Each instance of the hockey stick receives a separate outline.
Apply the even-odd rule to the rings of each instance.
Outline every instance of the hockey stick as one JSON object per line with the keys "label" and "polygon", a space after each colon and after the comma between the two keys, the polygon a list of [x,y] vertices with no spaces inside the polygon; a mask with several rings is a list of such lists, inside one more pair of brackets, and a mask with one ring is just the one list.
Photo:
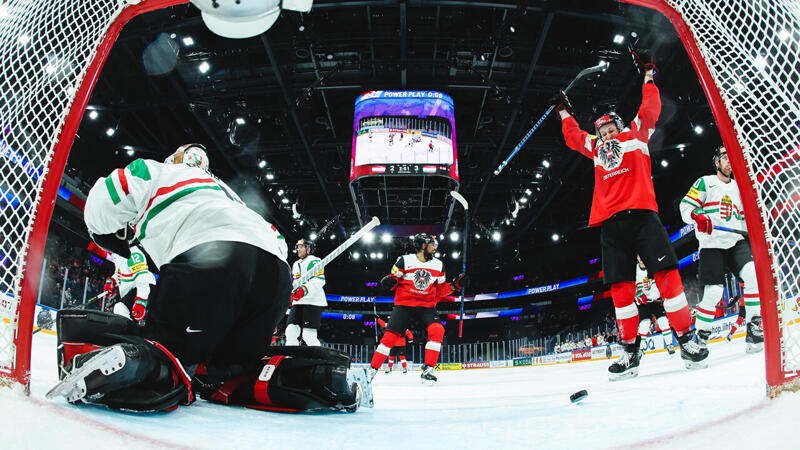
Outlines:
{"label": "hockey stick", "polygon": [[377,325],[378,316],[376,306],[376,297],[373,301],[374,322],[375,334],[375,339],[376,345],[378,342],[378,323]]}
{"label": "hockey stick", "polygon": [[314,266],[315,271],[310,271],[298,279],[293,281],[293,289],[296,289],[311,279],[330,262],[341,254],[367,233],[380,224],[380,220],[376,217],[373,217],[368,223],[321,260],[318,264]]}
{"label": "hockey stick", "polygon": [[745,237],[749,237],[749,233],[746,231],[735,229],[725,227],[721,226],[713,225],[713,229],[717,229],[719,230],[728,232],[738,234]]}
{"label": "hockey stick", "polygon": [[[557,105],[553,103],[546,111],[538,121],[533,126],[529,131],[515,147],[513,151],[505,158],[494,172],[495,177],[501,173],[501,172],[522,148],[543,122],[549,115]],[[564,90],[566,94],[578,80],[588,75],[603,71],[608,66],[604,61],[599,64],[582,70],[569,84]]]}
{"label": "hockey stick", "polygon": [[[104,291],[86,301],[87,302],[83,304],[78,306],[72,309],[83,309],[87,307],[92,303],[106,296],[111,291]],[[55,318],[53,318],[43,326],[38,328],[32,332],[32,335],[37,333],[42,330],[45,329],[44,326],[48,326],[53,324],[55,322]]]}
{"label": "hockey stick", "polygon": [[[463,206],[465,215],[465,224],[462,257],[462,273],[466,273],[466,267],[469,233],[469,206],[465,198],[461,194],[456,191],[450,191],[451,196]],[[461,293],[461,304],[460,309],[459,330],[458,337],[462,339],[463,328],[464,302],[465,288],[462,286]]]}

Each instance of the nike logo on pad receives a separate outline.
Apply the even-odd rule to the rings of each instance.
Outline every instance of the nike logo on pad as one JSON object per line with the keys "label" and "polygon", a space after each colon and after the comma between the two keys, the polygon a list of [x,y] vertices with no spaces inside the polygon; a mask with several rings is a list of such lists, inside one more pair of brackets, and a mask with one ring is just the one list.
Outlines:
{"label": "nike logo on pad", "polygon": [[[665,254],[664,256],[663,256],[659,258],[658,259],[659,263],[660,262],[667,257],[666,256]],[[187,330],[188,332],[188,327]]]}
{"label": "nike logo on pad", "polygon": [[193,329],[189,326],[186,327],[186,332],[189,333],[198,333],[204,331],[202,330]]}

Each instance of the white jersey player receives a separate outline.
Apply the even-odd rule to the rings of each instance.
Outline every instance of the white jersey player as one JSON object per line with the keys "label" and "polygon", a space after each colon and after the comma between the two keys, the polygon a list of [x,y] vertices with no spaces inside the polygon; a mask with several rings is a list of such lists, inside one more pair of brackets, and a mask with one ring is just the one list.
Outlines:
{"label": "white jersey player", "polygon": [[112,278],[114,284],[118,287],[121,300],[115,303],[113,307],[113,313],[132,318],[138,322],[144,318],[147,305],[152,285],[156,285],[156,278],[149,269],[145,255],[137,245],[132,245],[130,249],[130,257],[128,258],[115,254],[113,256],[115,267],[115,272]]}
{"label": "white jersey player", "polygon": [[763,331],[761,327],[760,303],[754,263],[749,240],[740,234],[716,228],[723,227],[741,231],[746,231],[745,217],[737,183],[732,177],[731,165],[725,147],[718,147],[714,152],[713,161],[717,174],[700,177],[692,186],[680,203],[681,218],[688,224],[696,224],[695,234],[700,248],[698,276],[704,286],[703,297],[697,309],[696,323],[698,342],[704,345],[710,336],[717,305],[723,294],[723,286],[726,268],[737,275],[744,283],[744,298],[746,311],[747,331],[746,343],[748,353],[763,350]]}
{"label": "white jersey player", "polygon": [[664,342],[664,346],[668,351],[670,355],[674,354],[672,330],[666,315],[663,304],[663,300],[654,280],[648,276],[644,263],[637,254],[638,263],[636,267],[636,301],[639,312],[640,321],[638,333],[642,340],[642,345],[647,345],[644,341],[650,330],[652,319],[655,318],[658,328],[662,334]]}
{"label": "white jersey player", "polygon": [[320,343],[317,336],[323,310],[327,305],[324,289],[325,281],[324,269],[317,267],[321,260],[312,254],[314,250],[314,242],[301,238],[297,243],[295,248],[299,259],[292,264],[292,280],[296,280],[311,272],[315,273],[313,277],[303,285],[296,288],[291,294],[292,308],[287,322],[286,333],[286,345],[300,345],[300,337],[309,346],[319,346]]}

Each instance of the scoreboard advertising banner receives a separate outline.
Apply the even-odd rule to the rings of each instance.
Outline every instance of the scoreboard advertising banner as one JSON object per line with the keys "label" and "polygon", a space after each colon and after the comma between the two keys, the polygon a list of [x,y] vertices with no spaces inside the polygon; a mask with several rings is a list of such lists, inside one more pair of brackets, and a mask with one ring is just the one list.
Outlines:
{"label": "scoreboard advertising banner", "polygon": [[369,175],[442,175],[458,180],[454,109],[454,104],[451,96],[435,91],[370,91],[362,94],[355,101],[350,180]]}

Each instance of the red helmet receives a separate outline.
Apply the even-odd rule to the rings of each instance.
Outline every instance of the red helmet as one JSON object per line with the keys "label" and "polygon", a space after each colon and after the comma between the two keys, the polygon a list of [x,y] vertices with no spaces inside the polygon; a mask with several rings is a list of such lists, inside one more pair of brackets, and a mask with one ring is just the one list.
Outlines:
{"label": "red helmet", "polygon": [[624,128],[624,124],[620,116],[614,112],[609,112],[599,118],[594,122],[596,134],[599,138],[600,134],[600,128],[605,125],[612,123],[616,125],[616,126],[621,133]]}

